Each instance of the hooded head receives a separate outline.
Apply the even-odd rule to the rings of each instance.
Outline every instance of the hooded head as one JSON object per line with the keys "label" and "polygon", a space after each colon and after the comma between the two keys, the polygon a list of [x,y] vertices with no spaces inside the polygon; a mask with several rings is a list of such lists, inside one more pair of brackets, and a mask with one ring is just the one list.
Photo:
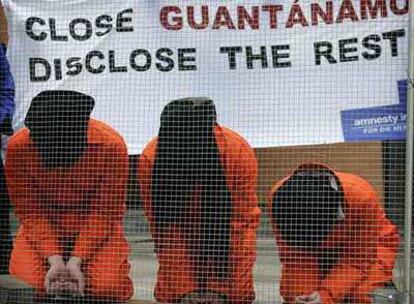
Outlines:
{"label": "hooded head", "polygon": [[288,245],[310,251],[317,250],[323,243],[335,224],[340,221],[343,217],[344,195],[339,180],[332,171],[326,168],[307,168],[296,170],[292,175],[273,195],[272,210],[273,218],[279,232],[284,240]]}
{"label": "hooded head", "polygon": [[214,128],[216,124],[216,110],[212,101],[204,98],[187,98],[173,101],[166,105],[162,113],[155,162],[152,177],[152,207],[157,230],[161,231],[167,225],[178,222],[184,226],[192,221],[187,212],[192,205],[196,188],[200,189],[201,225],[200,235],[193,239],[189,239],[194,255],[199,262],[208,261],[217,267],[216,274],[228,275],[228,264],[231,214],[231,195],[227,187],[225,174],[221,163],[220,156],[214,133]]}
{"label": "hooded head", "polygon": [[43,166],[49,169],[61,167],[69,167],[76,163],[83,154],[87,146],[88,123],[94,106],[94,99],[87,95],[73,91],[55,90],[57,91],[44,91],[35,96],[31,104],[25,119],[25,124],[30,132],[30,137],[36,148],[41,158]]}

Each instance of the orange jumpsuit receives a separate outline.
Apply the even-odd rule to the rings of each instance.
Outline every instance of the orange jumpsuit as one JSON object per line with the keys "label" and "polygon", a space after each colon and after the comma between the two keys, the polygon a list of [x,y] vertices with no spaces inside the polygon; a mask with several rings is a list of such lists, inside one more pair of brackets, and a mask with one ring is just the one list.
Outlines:
{"label": "orange jumpsuit", "polygon": [[[349,299],[351,303],[359,304],[372,303],[371,292],[375,289],[392,280],[392,273],[400,239],[397,228],[387,219],[384,211],[380,204],[378,195],[374,189],[367,181],[356,175],[332,171],[340,181],[345,197],[345,219],[334,227],[322,245],[323,250],[334,250],[340,253],[337,261],[326,276],[322,279],[318,264],[318,258],[309,253],[299,250],[287,245],[278,232],[275,223],[270,213],[272,224],[276,237],[277,245],[282,264],[282,276],[280,286],[280,293],[287,304],[294,303],[295,297],[318,291],[324,304],[342,303],[343,299]],[[271,213],[272,199],[284,182],[290,178],[292,174],[272,186],[268,209]],[[297,169],[313,168],[328,168],[320,164],[304,164]]]}
{"label": "orange jumpsuit", "polygon": [[[214,131],[222,165],[225,173],[228,187],[232,195],[232,212],[230,242],[230,278],[225,281],[218,282],[213,279],[207,280],[207,288],[226,295],[231,303],[251,303],[255,297],[252,272],[256,257],[256,231],[259,224],[261,211],[258,205],[256,193],[257,163],[253,150],[244,139],[234,132],[226,128],[216,125]],[[186,294],[196,290],[196,278],[187,246],[187,241],[179,224],[171,224],[168,228],[168,233],[163,233],[162,240],[155,238],[156,246],[158,242],[164,244],[157,251],[159,266],[155,291],[155,298],[160,302],[170,303]],[[151,176],[156,154],[157,139],[153,139],[147,146],[142,153],[139,163],[139,177],[145,213],[148,219],[153,237],[155,230],[155,225],[152,214],[151,201]],[[197,190],[194,194],[194,208],[188,216],[194,218],[194,227],[197,227]]]}
{"label": "orange jumpsuit", "polygon": [[9,270],[11,274],[35,287],[40,295],[44,294],[44,281],[47,270],[47,257],[54,255],[65,255],[69,244],[74,244],[69,255],[82,258],[82,267],[86,280],[86,293],[93,296],[121,300],[129,299],[133,293],[133,286],[129,276],[130,267],[128,262],[129,246],[124,235],[122,221],[125,210],[126,185],[128,174],[128,158],[126,146],[121,136],[104,123],[91,119],[89,123],[88,136],[88,146],[80,159],[73,167],[48,170],[44,169],[33,143],[30,139],[28,129],[20,130],[9,142],[6,163],[6,175],[14,210],[21,224],[14,243]]}

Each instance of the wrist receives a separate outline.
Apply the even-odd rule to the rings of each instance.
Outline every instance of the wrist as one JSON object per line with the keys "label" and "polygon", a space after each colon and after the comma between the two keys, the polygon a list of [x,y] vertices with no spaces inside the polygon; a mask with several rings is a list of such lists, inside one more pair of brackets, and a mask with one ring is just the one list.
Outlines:
{"label": "wrist", "polygon": [[50,266],[57,265],[64,265],[63,257],[59,255],[52,255],[54,256],[49,256],[47,259],[48,263]]}
{"label": "wrist", "polygon": [[82,262],[81,258],[75,256],[71,256],[68,261],[67,264],[70,265],[75,265],[79,267],[81,266]]}
{"label": "wrist", "polygon": [[321,289],[318,291],[323,304],[334,304],[331,292],[325,289]]}

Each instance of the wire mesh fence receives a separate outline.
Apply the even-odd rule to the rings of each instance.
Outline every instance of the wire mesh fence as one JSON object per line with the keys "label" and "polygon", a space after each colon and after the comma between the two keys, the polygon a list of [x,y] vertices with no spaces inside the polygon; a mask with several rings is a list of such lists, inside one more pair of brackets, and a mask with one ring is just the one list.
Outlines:
{"label": "wire mesh fence", "polygon": [[403,254],[404,237],[408,232],[405,218],[407,97],[412,85],[407,74],[411,40],[409,28],[410,0],[243,1],[87,0],[48,1],[1,0],[0,29],[0,126],[5,164],[0,173],[2,215],[0,301],[11,303],[82,303],[144,301],[167,303],[406,303],[408,272]]}

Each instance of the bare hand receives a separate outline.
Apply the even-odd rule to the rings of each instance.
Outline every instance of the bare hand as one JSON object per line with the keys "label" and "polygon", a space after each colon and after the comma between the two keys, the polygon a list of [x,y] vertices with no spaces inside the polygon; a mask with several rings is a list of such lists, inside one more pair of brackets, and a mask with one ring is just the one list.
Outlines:
{"label": "bare hand", "polygon": [[69,282],[75,283],[74,284],[74,290],[72,290],[72,295],[73,293],[77,295],[84,296],[85,282],[85,278],[83,273],[81,269],[81,261],[79,258],[75,257],[71,257],[67,263],[66,265],[66,269],[68,273],[69,277]]}
{"label": "bare hand", "polygon": [[313,292],[312,294],[308,295],[304,295],[296,297],[295,302],[297,304],[323,304],[323,303],[318,292]]}
{"label": "bare hand", "polygon": [[44,284],[47,294],[58,295],[64,293],[64,284],[67,279],[67,272],[66,267],[61,256],[50,256],[48,260],[50,267],[46,274]]}

